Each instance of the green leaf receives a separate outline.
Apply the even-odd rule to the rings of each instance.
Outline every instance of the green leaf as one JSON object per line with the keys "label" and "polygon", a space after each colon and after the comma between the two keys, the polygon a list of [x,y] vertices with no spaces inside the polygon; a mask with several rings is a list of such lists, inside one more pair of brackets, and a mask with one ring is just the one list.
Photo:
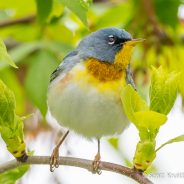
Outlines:
{"label": "green leaf", "polygon": [[0,77],[2,80],[9,88],[10,89],[14,91],[15,98],[18,103],[16,105],[16,114],[17,112],[20,116],[21,115],[25,114],[26,109],[26,105],[24,92],[24,88],[21,84],[20,80],[17,77],[16,73],[8,67],[8,68],[1,70],[0,71]]}
{"label": "green leaf", "polygon": [[133,7],[132,9],[132,4],[128,2],[124,2],[120,4],[118,4],[115,6],[110,6],[104,14],[98,18],[97,27],[98,28],[110,27],[115,26],[124,26],[128,21],[132,15]]}
{"label": "green leaf", "polygon": [[157,69],[155,68],[153,68],[152,79],[151,77],[150,96],[150,110],[165,114],[167,115],[170,111],[174,104],[175,100],[177,96],[178,86],[179,78],[179,74],[175,72],[168,73],[161,67]]}
{"label": "green leaf", "polygon": [[36,0],[37,8],[37,14],[39,22],[43,23],[44,22],[45,22],[51,12],[52,8],[53,2],[52,0]]}
{"label": "green leaf", "polygon": [[184,135],[181,135],[176,137],[172,139],[171,139],[163,144],[158,148],[157,149],[156,151],[158,151],[165,146],[169,144],[175,143],[178,142],[183,142],[184,140]]}
{"label": "green leaf", "polygon": [[60,0],[61,3],[68,8],[79,17],[84,24],[85,25],[87,26],[87,13],[90,3],[91,5],[91,0],[86,0],[88,1],[82,0]]}
{"label": "green leaf", "polygon": [[52,11],[50,13],[48,18],[47,19],[50,24],[57,23],[61,20],[61,18],[64,14],[63,15],[64,11],[64,7],[63,4],[62,4],[57,0],[53,0]]}
{"label": "green leaf", "polygon": [[17,67],[7,52],[6,46],[5,45],[1,39],[0,40],[0,66],[2,61],[3,64],[3,62],[7,63],[12,66],[12,67],[17,68]]}
{"label": "green leaf", "polygon": [[118,150],[119,140],[118,138],[111,138],[107,141],[113,146],[114,149]]}
{"label": "green leaf", "polygon": [[71,45],[60,42],[62,41],[58,42],[54,42],[55,41],[51,42],[44,42],[44,47],[57,55],[58,53],[63,56],[62,58],[68,53],[74,49]]}
{"label": "green leaf", "polygon": [[[181,3],[181,0],[166,0],[168,1],[162,0],[157,0],[153,1],[154,3],[157,16],[160,21],[165,24],[173,27],[174,28],[175,28],[178,22],[178,8]],[[165,8],[166,7],[168,8]]]}
{"label": "green leaf", "polygon": [[16,63],[21,61],[27,57],[28,55],[37,50],[41,48],[42,46],[43,45],[39,42],[30,42],[28,43],[24,43],[20,45],[19,45],[13,49],[9,52],[11,56],[15,62]]}
{"label": "green leaf", "polygon": [[15,112],[14,113],[15,109],[15,98],[13,92],[7,88],[7,87],[0,79],[0,126],[10,126],[8,127],[12,126],[13,128],[14,124]]}
{"label": "green leaf", "polygon": [[19,158],[26,154],[26,145],[24,141],[23,126],[23,122],[21,118],[16,115],[15,118],[14,123],[14,127],[10,127],[6,126],[2,127],[1,133],[2,135],[2,137],[6,144],[8,150],[15,158]]}
{"label": "green leaf", "polygon": [[[61,23],[59,24],[52,24],[52,26],[47,26],[45,30],[46,35],[49,35],[49,39],[53,41],[52,42],[48,40],[48,44],[50,42],[51,44],[55,42],[55,43],[57,42],[67,46],[68,45],[74,45],[78,39],[76,39],[72,31],[63,24]],[[59,36],[61,33],[62,31],[62,35],[65,35],[63,36]],[[44,45],[46,41],[44,41],[43,44],[44,47],[46,45]],[[64,51],[62,50],[60,50],[59,53]]]}
{"label": "green leaf", "polygon": [[15,113],[15,98],[13,93],[0,79],[0,132],[3,139],[6,144],[7,148],[11,153],[14,157],[18,158],[24,155],[25,153],[25,148],[26,146],[24,142],[23,129],[23,123],[21,119]]}
{"label": "green leaf", "polygon": [[20,166],[16,168],[5,172],[0,174],[0,183],[5,184],[15,184],[15,182],[25,174],[28,170],[30,168],[29,165],[22,165],[24,166]]}
{"label": "green leaf", "polygon": [[134,115],[138,127],[149,128],[147,129],[153,130],[158,128],[166,122],[167,118],[164,114],[162,114],[152,111],[142,111],[140,112],[135,112]]}
{"label": "green leaf", "polygon": [[[31,42],[27,43],[24,43],[10,50],[9,53],[14,62],[17,63],[21,61],[23,61],[23,59],[24,59],[30,54],[36,50],[40,48],[41,48],[41,43],[39,42]],[[0,70],[3,69],[9,65],[7,63],[3,63],[1,64],[0,65]]]}
{"label": "green leaf", "polygon": [[58,64],[57,65],[57,60],[53,55],[48,52],[44,50],[43,50],[39,52],[31,59],[31,64],[28,71],[25,82],[26,90],[29,97],[36,106],[40,109],[41,113],[45,116],[45,115],[47,111],[47,103],[46,105],[47,97],[47,92],[50,76],[53,71],[54,71]]}
{"label": "green leaf", "polygon": [[136,119],[134,115],[135,112],[142,111],[147,111],[149,108],[146,103],[138,94],[131,86],[132,85],[128,85],[124,88],[123,89],[121,93],[121,98],[123,106],[124,109],[126,114],[130,121],[133,121],[131,122],[136,123]]}
{"label": "green leaf", "polygon": [[121,97],[122,101],[125,112],[128,117],[130,121],[132,121],[139,130],[141,134],[146,130],[148,129],[153,130],[158,129],[160,126],[166,122],[167,118],[164,114],[160,114],[160,113],[149,110],[149,108],[146,103],[133,88],[129,85],[128,85],[122,90]]}

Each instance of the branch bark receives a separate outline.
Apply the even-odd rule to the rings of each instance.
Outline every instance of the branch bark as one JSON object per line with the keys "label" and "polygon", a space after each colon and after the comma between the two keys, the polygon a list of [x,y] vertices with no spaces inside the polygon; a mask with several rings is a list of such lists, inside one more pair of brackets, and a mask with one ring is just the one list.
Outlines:
{"label": "branch bark", "polygon": [[36,15],[31,15],[21,18],[12,20],[8,20],[0,22],[0,28],[1,28],[14,25],[19,24],[21,24],[30,23],[34,21],[36,17]]}
{"label": "branch bark", "polygon": [[[124,175],[130,178],[131,178],[141,184],[153,184],[152,182],[141,173],[133,169],[127,167],[112,163],[106,162],[101,161],[99,167],[100,170],[108,171],[118,173],[122,175]],[[32,165],[41,164],[49,165],[50,163],[50,156],[29,156],[26,162],[19,162],[15,160],[12,160],[0,165],[0,173],[2,173],[15,168],[19,166],[28,164]],[[85,169],[92,172],[92,160],[88,160],[84,159],[69,157],[60,157],[59,160],[59,164],[61,165],[77,167]]]}

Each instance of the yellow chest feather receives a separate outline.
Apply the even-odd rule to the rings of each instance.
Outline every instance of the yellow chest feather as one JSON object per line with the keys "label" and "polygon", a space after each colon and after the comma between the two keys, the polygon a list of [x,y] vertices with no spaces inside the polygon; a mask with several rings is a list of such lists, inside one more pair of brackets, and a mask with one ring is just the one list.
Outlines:
{"label": "yellow chest feather", "polygon": [[[117,72],[116,71],[113,67],[114,66],[101,65],[97,70],[97,66],[100,64],[93,61],[92,63],[84,62],[80,63],[77,68],[76,66],[72,71],[72,74],[74,78],[73,78],[84,90],[88,90],[90,86],[93,87],[94,87],[103,93],[107,93],[112,92],[118,95],[123,85],[124,87],[125,83],[125,73],[121,70]],[[92,70],[89,68],[93,66],[95,68],[91,68]]]}
{"label": "yellow chest feather", "polygon": [[129,46],[125,46],[117,53],[115,59],[114,63],[101,62],[93,58],[91,58],[86,61],[81,62],[78,67],[74,68],[72,73],[74,74],[74,80],[80,83],[81,86],[85,88],[91,85],[95,86],[96,88],[102,92],[112,91],[118,94],[122,87],[126,84],[126,79],[125,81],[126,75],[126,69],[130,61],[131,53],[131,49]]}

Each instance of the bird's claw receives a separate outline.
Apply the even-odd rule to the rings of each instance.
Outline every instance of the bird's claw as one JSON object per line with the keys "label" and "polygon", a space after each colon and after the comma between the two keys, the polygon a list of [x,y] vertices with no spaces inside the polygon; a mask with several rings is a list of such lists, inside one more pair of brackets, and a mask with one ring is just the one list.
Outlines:
{"label": "bird's claw", "polygon": [[97,154],[95,157],[94,161],[92,163],[92,173],[94,174],[98,174],[99,176],[102,172],[100,168],[99,169],[100,162],[100,158],[101,160],[100,154]]}
{"label": "bird's claw", "polygon": [[54,149],[51,156],[50,161],[50,171],[53,172],[54,172],[55,168],[58,168],[59,166],[59,150],[57,146],[55,149],[54,147]]}

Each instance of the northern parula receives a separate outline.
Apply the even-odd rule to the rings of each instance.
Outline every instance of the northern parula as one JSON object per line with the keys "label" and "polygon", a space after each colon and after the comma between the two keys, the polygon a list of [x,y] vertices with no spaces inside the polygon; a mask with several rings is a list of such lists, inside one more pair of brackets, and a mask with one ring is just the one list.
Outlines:
{"label": "northern parula", "polygon": [[[104,28],[90,34],[81,40],[76,49],[67,55],[57,69],[52,73],[48,93],[48,107],[53,117],[63,126],[87,138],[96,138],[98,141],[98,152],[95,158],[93,166],[95,171],[98,171],[98,166],[100,159],[100,137],[107,135],[112,135],[121,133],[128,126],[128,120],[123,110],[120,95],[121,89],[129,82],[134,88],[134,85],[129,65],[133,47],[138,43],[143,41],[143,39],[133,39],[131,35],[124,30],[113,28]],[[57,159],[58,155],[58,145],[54,151],[51,160],[51,170],[55,167],[57,167],[58,161]],[[68,133],[70,131],[66,131],[65,138]]]}

